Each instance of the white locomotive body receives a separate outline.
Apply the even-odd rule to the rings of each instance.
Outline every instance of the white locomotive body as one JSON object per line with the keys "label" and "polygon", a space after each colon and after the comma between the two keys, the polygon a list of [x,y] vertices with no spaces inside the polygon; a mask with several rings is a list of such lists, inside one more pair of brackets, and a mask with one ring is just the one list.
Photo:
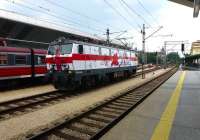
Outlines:
{"label": "white locomotive body", "polygon": [[65,89],[73,85],[88,84],[93,84],[100,80],[105,79],[111,79],[122,76],[126,76],[136,72],[136,67],[138,63],[137,58],[135,52],[129,49],[113,47],[109,46],[92,44],[88,43],[73,41],[65,40],[60,42],[55,42],[50,45],[48,51],[48,55],[46,56],[47,64],[47,68],[49,73],[53,75],[53,82],[56,88],[61,89]]}

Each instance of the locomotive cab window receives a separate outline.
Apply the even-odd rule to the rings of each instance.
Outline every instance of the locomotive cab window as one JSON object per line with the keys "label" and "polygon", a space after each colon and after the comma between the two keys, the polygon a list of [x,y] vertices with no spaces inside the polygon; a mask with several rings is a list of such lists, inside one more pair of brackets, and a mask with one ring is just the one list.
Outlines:
{"label": "locomotive cab window", "polygon": [[48,55],[55,55],[56,53],[56,48],[59,46],[50,46],[48,49]]}
{"label": "locomotive cab window", "polygon": [[83,45],[78,45],[78,52],[79,54],[83,54]]}
{"label": "locomotive cab window", "polygon": [[0,65],[4,65],[8,64],[8,55],[6,54],[0,54]]}
{"label": "locomotive cab window", "polygon": [[27,60],[26,56],[24,55],[16,55],[15,58],[15,64],[18,65],[22,65],[26,64]]}
{"label": "locomotive cab window", "polygon": [[72,50],[72,48],[73,44],[69,43],[71,44],[65,44],[60,46],[60,51],[62,55],[67,54],[71,54]]}

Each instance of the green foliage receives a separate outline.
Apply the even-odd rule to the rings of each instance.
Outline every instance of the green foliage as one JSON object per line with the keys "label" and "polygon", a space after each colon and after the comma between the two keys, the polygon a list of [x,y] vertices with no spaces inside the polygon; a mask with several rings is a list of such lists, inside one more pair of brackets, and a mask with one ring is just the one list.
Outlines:
{"label": "green foliage", "polygon": [[172,63],[175,64],[180,63],[181,59],[177,52],[172,52],[168,54],[167,55],[167,61],[168,63]]}
{"label": "green foliage", "polygon": [[[156,60],[157,54],[156,52],[147,52],[147,63],[150,64],[148,63],[156,64]],[[142,55],[140,52],[138,57],[139,59],[139,63],[142,63]],[[158,64],[161,64],[162,62],[161,58],[158,56]]]}
{"label": "green foliage", "polygon": [[[176,64],[180,63],[181,60],[178,54],[179,53],[174,52],[170,52],[172,53],[167,54],[167,63],[171,63]],[[157,54],[156,52],[147,52],[147,63],[149,63],[156,64],[156,60]],[[164,56],[160,56],[162,55],[159,53],[158,54],[158,64],[164,64]],[[142,63],[142,54],[140,53],[138,54],[139,62],[140,63]]]}

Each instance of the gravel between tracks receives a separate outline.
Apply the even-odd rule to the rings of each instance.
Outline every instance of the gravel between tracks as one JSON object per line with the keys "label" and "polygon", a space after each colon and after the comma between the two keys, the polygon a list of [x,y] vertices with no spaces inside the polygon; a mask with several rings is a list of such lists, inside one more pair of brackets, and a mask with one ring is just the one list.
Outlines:
{"label": "gravel between tracks", "polygon": [[23,89],[20,89],[8,91],[0,91],[0,103],[3,102],[12,100],[21,98],[26,97],[32,96],[35,95],[44,94],[42,93],[47,92],[53,91],[55,90],[53,86],[51,85],[41,85],[43,86],[31,87]]}
{"label": "gravel between tracks", "polygon": [[7,120],[0,122],[0,138],[1,140],[8,139],[23,139],[23,135],[26,133],[29,133],[38,129],[41,128],[48,126],[50,123],[54,122],[67,115],[72,115],[94,105],[99,102],[104,100],[117,94],[121,91],[131,86],[135,86],[141,84],[147,80],[159,75],[165,71],[167,70],[157,70],[153,75],[153,72],[146,74],[146,78],[145,80],[140,77],[135,78],[117,83],[112,85],[100,88],[94,91],[94,90],[84,94],[77,96],[66,102],[64,102],[33,112]]}
{"label": "gravel between tracks", "polygon": [[[27,97],[35,95],[43,94],[45,92],[55,91],[54,87],[52,86],[54,85],[49,84],[47,85],[37,86],[25,88],[14,90],[14,89],[6,91],[0,91],[0,103],[8,101],[17,99],[25,97]],[[148,69],[153,69],[156,67],[151,67],[153,68],[145,68],[145,70]],[[136,71],[139,72],[141,72],[141,70]]]}

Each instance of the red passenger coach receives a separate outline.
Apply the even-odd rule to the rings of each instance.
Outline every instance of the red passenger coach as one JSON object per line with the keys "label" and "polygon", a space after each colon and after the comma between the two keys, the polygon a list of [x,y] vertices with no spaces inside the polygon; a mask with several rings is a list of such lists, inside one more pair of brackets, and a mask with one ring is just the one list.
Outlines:
{"label": "red passenger coach", "polygon": [[39,49],[35,49],[33,50],[34,60],[34,71],[33,69],[34,74],[32,74],[36,77],[43,76],[47,73],[46,61],[46,57],[47,51],[45,50]]}
{"label": "red passenger coach", "polygon": [[15,79],[33,77],[43,76],[45,75],[47,71],[45,61],[46,50],[35,49],[23,48],[10,47],[4,46],[0,46],[0,80]]}
{"label": "red passenger coach", "polygon": [[32,76],[31,61],[30,63],[31,50],[27,48],[20,48],[4,47],[0,47],[0,79],[11,79],[15,78],[30,77]]}

